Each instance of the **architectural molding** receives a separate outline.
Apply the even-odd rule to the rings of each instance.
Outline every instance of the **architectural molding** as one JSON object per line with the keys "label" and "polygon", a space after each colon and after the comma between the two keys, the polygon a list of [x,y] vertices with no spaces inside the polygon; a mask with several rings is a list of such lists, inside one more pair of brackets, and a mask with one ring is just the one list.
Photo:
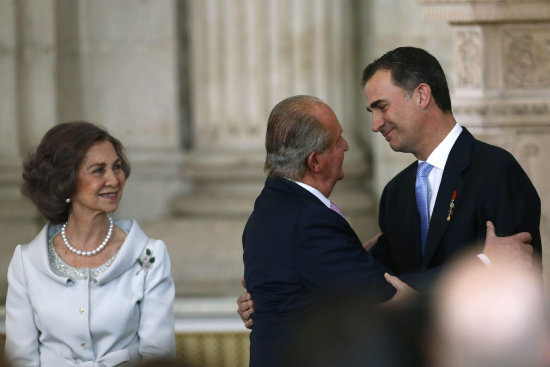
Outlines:
{"label": "architectural molding", "polygon": [[423,5],[423,14],[426,19],[431,20],[446,20],[452,23],[477,23],[494,22],[498,23],[503,22],[540,21],[550,19],[550,3],[545,0],[418,0],[419,3]]}
{"label": "architectural molding", "polygon": [[524,102],[502,101],[464,102],[466,101],[459,100],[458,102],[453,104],[453,112],[458,115],[474,115],[485,116],[506,117],[527,118],[531,117],[542,118],[547,122],[541,122],[542,125],[550,125],[550,102]]}

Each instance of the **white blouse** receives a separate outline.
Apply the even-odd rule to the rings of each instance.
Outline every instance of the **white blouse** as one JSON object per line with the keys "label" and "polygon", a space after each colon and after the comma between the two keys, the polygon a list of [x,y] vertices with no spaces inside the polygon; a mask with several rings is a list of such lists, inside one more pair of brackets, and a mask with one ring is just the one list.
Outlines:
{"label": "white blouse", "polygon": [[175,355],[173,306],[174,296],[174,284],[170,274],[170,261],[164,242],[147,238],[135,221],[117,221],[117,225],[129,234],[116,255],[98,269],[59,268],[50,264],[51,258],[58,267],[64,265],[49,256],[48,243],[59,230],[59,226],[46,225],[31,243],[17,246],[8,269],[8,291],[6,303],[6,357],[13,366],[33,366],[52,367],[75,366],[100,366],[104,367],[130,365],[139,362],[142,358]]}

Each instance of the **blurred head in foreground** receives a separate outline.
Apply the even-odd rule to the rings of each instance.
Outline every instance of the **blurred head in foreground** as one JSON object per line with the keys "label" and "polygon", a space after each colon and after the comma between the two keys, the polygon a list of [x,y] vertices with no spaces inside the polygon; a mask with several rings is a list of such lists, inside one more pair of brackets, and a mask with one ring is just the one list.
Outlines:
{"label": "blurred head in foreground", "polygon": [[483,265],[473,256],[468,256],[454,264],[442,278],[434,292],[433,334],[430,354],[435,367],[463,367],[467,366],[500,367],[541,367],[550,365],[550,336],[547,309],[540,274],[531,269],[514,265],[487,267]]}

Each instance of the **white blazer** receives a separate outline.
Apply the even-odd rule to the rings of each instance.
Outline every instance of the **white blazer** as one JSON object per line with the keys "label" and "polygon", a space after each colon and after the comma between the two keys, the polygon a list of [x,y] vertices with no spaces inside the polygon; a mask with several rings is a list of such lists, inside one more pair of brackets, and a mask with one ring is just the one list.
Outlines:
{"label": "white blazer", "polygon": [[[6,305],[6,357],[13,366],[40,366],[44,367],[89,366],[105,367],[121,365],[132,365],[143,358],[175,355],[173,303],[175,291],[170,271],[170,261],[164,242],[147,238],[135,221],[117,221],[119,227],[129,229],[127,236],[111,266],[94,278],[92,274],[85,280],[59,276],[51,270],[48,254],[48,233],[52,226],[46,225],[31,243],[17,246],[8,269],[8,289]],[[151,250],[154,261],[147,270],[136,261],[144,256],[146,249]]]}

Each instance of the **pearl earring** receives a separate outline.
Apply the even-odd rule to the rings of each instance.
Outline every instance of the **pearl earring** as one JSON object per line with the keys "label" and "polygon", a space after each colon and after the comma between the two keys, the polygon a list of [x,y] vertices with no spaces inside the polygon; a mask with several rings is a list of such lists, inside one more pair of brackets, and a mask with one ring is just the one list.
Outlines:
{"label": "pearl earring", "polygon": [[70,198],[66,198],[65,201],[67,204],[71,203],[71,199]]}

